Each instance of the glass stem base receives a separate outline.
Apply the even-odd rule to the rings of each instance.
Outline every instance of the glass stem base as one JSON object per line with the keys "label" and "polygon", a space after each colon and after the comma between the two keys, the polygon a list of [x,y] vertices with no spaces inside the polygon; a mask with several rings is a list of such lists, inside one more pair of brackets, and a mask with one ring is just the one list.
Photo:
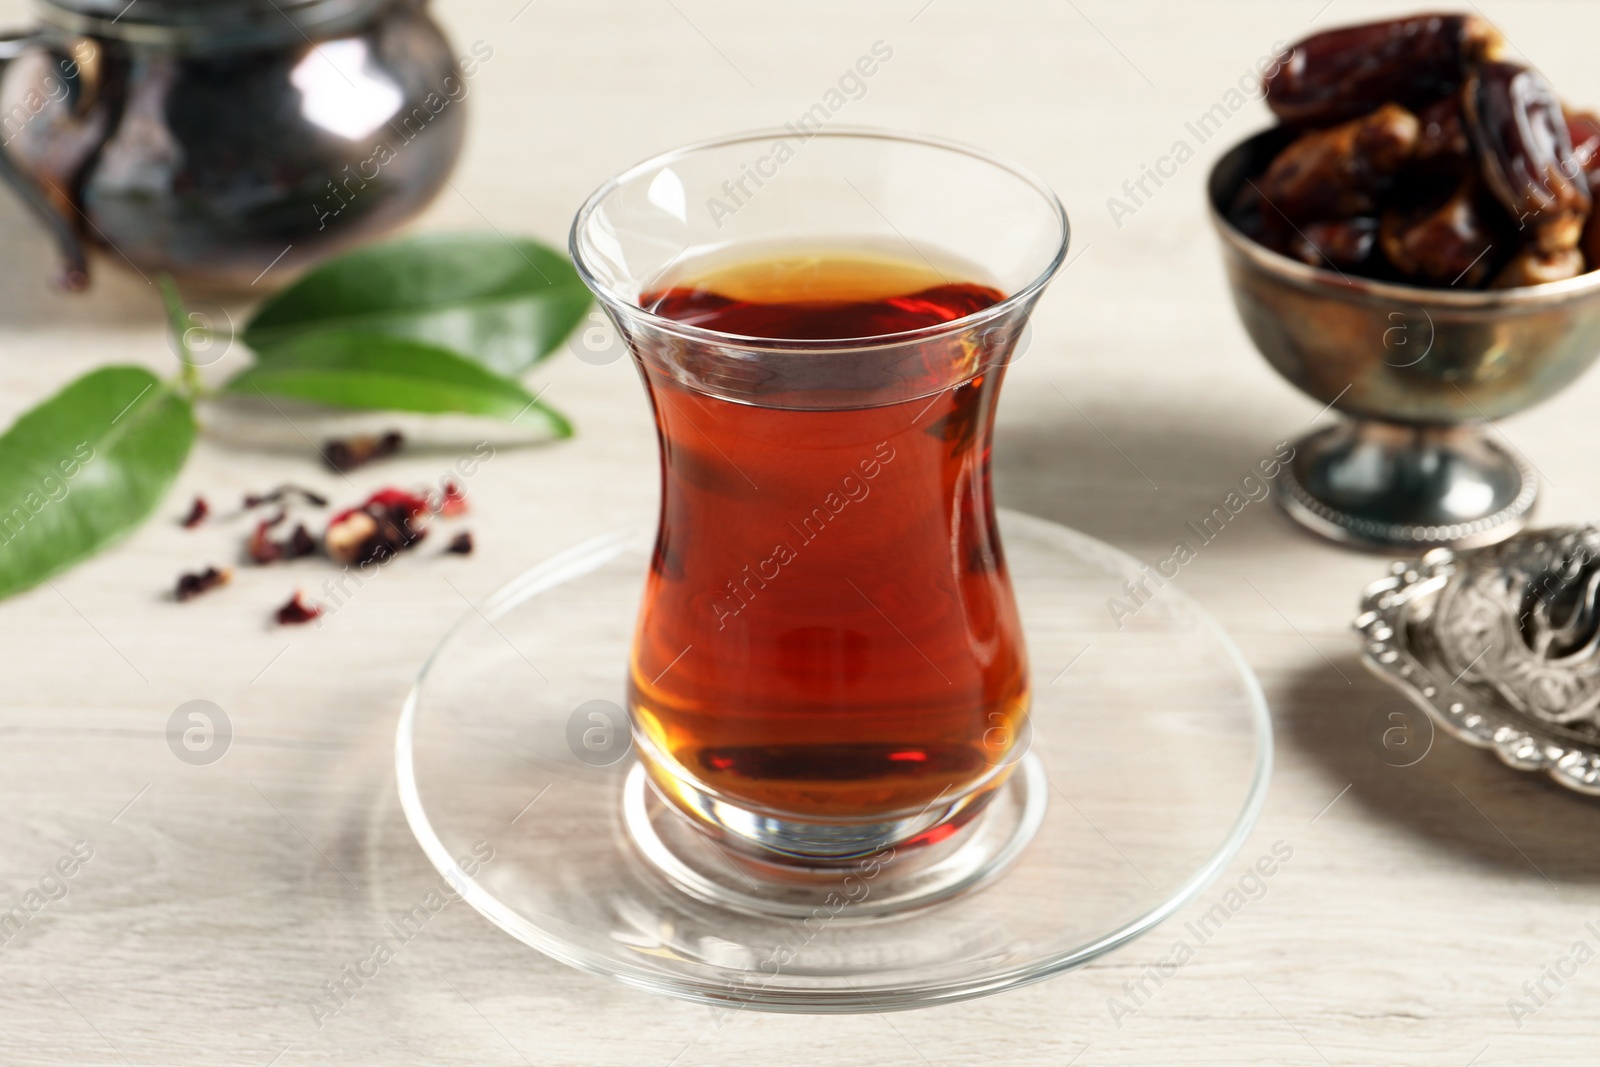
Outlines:
{"label": "glass stem base", "polygon": [[677,798],[699,816],[691,816],[665,797],[641,762],[630,768],[623,791],[623,823],[640,856],[679,889],[705,902],[755,915],[806,918],[825,913],[830,921],[871,916],[943,900],[971,889],[1000,873],[1021,853],[1044,819],[1048,788],[1042,764],[1030,753],[1007,775],[984,788],[910,818],[878,823],[821,824],[792,822],[739,809],[721,800],[681,791]]}
{"label": "glass stem base", "polygon": [[1425,427],[1400,425],[1373,419],[1353,418],[1295,441],[1296,454],[1280,475],[1278,503],[1296,522],[1333,541],[1371,550],[1417,552],[1440,546],[1461,549],[1496,543],[1514,534],[1525,525],[1537,496],[1537,474],[1523,458],[1490,438],[1482,424]]}

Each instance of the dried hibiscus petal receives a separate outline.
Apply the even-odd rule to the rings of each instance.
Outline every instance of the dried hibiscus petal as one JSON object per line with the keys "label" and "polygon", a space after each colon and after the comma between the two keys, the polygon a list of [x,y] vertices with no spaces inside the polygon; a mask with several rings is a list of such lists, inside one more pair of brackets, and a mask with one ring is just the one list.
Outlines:
{"label": "dried hibiscus petal", "polygon": [[258,522],[247,543],[247,555],[254,562],[262,565],[314,555],[318,550],[318,543],[303,523],[297,523],[291,534],[283,540],[274,540],[269,533],[285,520],[286,512],[281,509],[275,515]]}
{"label": "dried hibiscus petal", "polygon": [[331,468],[339,472],[347,472],[374,461],[397,453],[404,444],[404,436],[395,430],[378,435],[357,435],[349,438],[331,439],[325,442],[322,451],[324,458]]}
{"label": "dried hibiscus petal", "polygon": [[415,517],[404,512],[393,509],[375,514],[379,540],[377,558],[386,559],[398,551],[411,548],[424,539],[427,531]]}
{"label": "dried hibiscus petal", "polygon": [[455,535],[445,548],[445,552],[450,554],[471,555],[475,547],[473,537],[470,531],[464,531]]}
{"label": "dried hibiscus petal", "polygon": [[383,508],[404,510],[408,515],[418,515],[428,511],[428,501],[423,495],[392,487],[376,491],[363,506],[367,507],[378,506]]}
{"label": "dried hibiscus petal", "polygon": [[1573,147],[1566,118],[1557,95],[1537,72],[1514,63],[1492,62],[1475,67],[1463,92],[1463,115],[1488,187],[1523,228],[1532,230],[1534,244],[1541,253],[1547,254],[1577,247],[1591,206],[1591,194],[1581,168],[1573,165]]}
{"label": "dried hibiscus petal", "polygon": [[420,495],[393,488],[376,492],[363,504],[335,515],[330,521],[323,538],[324,550],[336,562],[347,565],[386,560],[400,550],[409,549],[426,537],[425,520],[429,512],[428,501]]}
{"label": "dried hibiscus petal", "polygon": [[264,504],[279,503],[291,496],[298,496],[314,507],[325,507],[329,501],[320,493],[289,483],[285,483],[263,494],[249,494],[244,497],[243,507],[248,510]]}
{"label": "dried hibiscus petal", "polygon": [[270,531],[285,520],[286,512],[280,509],[275,515],[258,522],[247,542],[246,555],[255,563],[265,565],[281,560],[285,555],[285,545],[270,538]]}
{"label": "dried hibiscus petal", "polygon": [[304,524],[297,524],[292,534],[283,544],[284,558],[291,559],[314,555],[318,549],[317,543]]}
{"label": "dried hibiscus petal", "polygon": [[187,601],[212,589],[228,583],[233,575],[230,569],[208,566],[203,571],[182,574],[177,582],[174,595],[179,602]]}
{"label": "dried hibiscus petal", "polygon": [[275,614],[276,621],[281,625],[294,625],[303,624],[314,620],[323,614],[324,609],[318,604],[305,602],[303,591],[297,589],[288,602],[279,608]]}
{"label": "dried hibiscus petal", "polygon": [[193,529],[202,523],[209,516],[210,508],[204,497],[197,495],[194,499],[189,511],[181,521],[181,525],[187,529]]}
{"label": "dried hibiscus petal", "polygon": [[1338,28],[1310,36],[1295,44],[1289,58],[1262,80],[1269,108],[1285,122],[1300,125],[1329,125],[1364,114],[1389,101],[1417,108],[1458,90],[1470,63],[1497,55],[1502,43],[1498,33],[1484,20],[1473,16],[1428,14]]}
{"label": "dried hibiscus petal", "polygon": [[446,480],[443,484],[441,493],[438,499],[430,505],[434,511],[445,516],[454,516],[464,514],[469,510],[465,493],[461,486],[452,480]]}

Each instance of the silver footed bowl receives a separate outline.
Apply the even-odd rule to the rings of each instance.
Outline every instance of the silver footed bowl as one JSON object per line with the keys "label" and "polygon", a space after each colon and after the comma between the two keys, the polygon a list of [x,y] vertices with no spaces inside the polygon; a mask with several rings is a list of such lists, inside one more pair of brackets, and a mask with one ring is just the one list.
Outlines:
{"label": "silver footed bowl", "polygon": [[1252,137],[1223,155],[1209,175],[1208,198],[1237,310],[1254,344],[1281,375],[1314,400],[1343,412],[1345,421],[1302,438],[1280,481],[1279,503],[1299,523],[1338,542],[1374,549],[1470,548],[1501,541],[1525,525],[1537,493],[1537,478],[1526,458],[1488,434],[1488,423],[1546,400],[1574,381],[1600,354],[1600,271],[1541,286],[1502,290],[1427,288],[1372,280],[1306,265],[1255,243],[1230,223],[1226,211],[1249,176],[1259,174],[1288,136],[1275,128]]}
{"label": "silver footed bowl", "polygon": [[1468,551],[1432,550],[1415,563],[1395,563],[1389,576],[1367,587],[1355,626],[1363,636],[1365,665],[1416,703],[1446,731],[1470,743],[1491,749],[1512,768],[1546,771],[1562,785],[1600,797],[1600,529],[1587,525],[1524,531],[1497,545]]}

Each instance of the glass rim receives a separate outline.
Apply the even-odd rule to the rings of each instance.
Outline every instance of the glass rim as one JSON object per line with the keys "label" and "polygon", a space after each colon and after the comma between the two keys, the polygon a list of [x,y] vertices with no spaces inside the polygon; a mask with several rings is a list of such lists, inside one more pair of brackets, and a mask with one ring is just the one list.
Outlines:
{"label": "glass rim", "polygon": [[787,339],[736,334],[695,326],[652,312],[621,296],[597,277],[585,261],[580,248],[580,233],[607,197],[628,181],[673,161],[706,150],[793,136],[792,130],[772,127],[701,140],[646,158],[608,179],[587,198],[576,214],[569,232],[568,251],[580,279],[606,308],[684,339],[732,347],[770,351],[849,351],[892,347],[964,331],[1005,316],[1033,302],[1064,264],[1071,240],[1070,222],[1065,209],[1052,189],[1032,172],[1008,159],[957,141],[935,136],[866,126],[841,126],[813,132],[806,140],[822,138],[892,142],[938,149],[966,156],[1012,175],[1037,192],[1056,218],[1059,228],[1055,251],[1041,271],[1025,285],[991,306],[950,321],[900,332],[849,338]]}

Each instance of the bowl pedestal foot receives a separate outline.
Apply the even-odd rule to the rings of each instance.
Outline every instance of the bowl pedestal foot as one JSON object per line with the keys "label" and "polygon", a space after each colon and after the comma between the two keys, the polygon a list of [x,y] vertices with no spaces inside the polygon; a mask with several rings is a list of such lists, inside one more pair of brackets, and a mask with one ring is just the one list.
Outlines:
{"label": "bowl pedestal foot", "polygon": [[1277,498],[1284,511],[1302,526],[1339,543],[1383,551],[1420,552],[1433,547],[1470,548],[1499,542],[1523,528],[1537,496],[1537,475],[1524,458],[1487,437],[1487,424],[1417,426],[1355,418],[1297,440],[1295,456],[1280,475]]}

